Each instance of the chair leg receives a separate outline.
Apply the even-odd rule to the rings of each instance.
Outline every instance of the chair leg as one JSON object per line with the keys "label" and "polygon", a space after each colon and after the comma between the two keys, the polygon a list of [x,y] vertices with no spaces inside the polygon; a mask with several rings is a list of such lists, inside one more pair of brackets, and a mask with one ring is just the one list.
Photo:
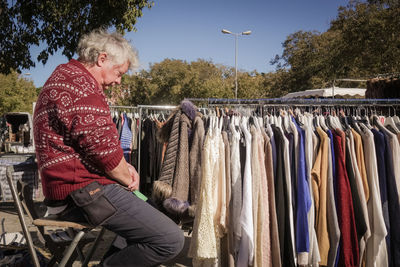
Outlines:
{"label": "chair leg", "polygon": [[[81,249],[80,248],[78,244],[77,247],[75,249],[81,261],[85,260],[84,259],[84,256]],[[75,233],[73,228],[69,228],[66,230],[68,234],[71,238],[75,236]]]}
{"label": "chair leg", "polygon": [[84,235],[85,233],[86,232],[82,230],[78,232],[71,243],[66,252],[59,265],[59,267],[64,267],[67,263],[69,259],[74,251],[79,242]]}
{"label": "chair leg", "polygon": [[40,266],[38,257],[35,250],[32,238],[28,229],[25,221],[24,214],[21,202],[19,198],[12,179],[12,175],[13,171],[14,171],[13,166],[8,166],[6,169],[6,175],[8,183],[14,199],[14,203],[16,204],[19,218],[21,226],[27,242],[29,250],[29,252],[31,255],[33,263],[35,267],[39,267]]}
{"label": "chair leg", "polygon": [[84,261],[82,265],[82,267],[86,267],[87,266],[97,247],[103,236],[105,232],[105,228],[103,227],[101,227],[101,230],[93,244]]}

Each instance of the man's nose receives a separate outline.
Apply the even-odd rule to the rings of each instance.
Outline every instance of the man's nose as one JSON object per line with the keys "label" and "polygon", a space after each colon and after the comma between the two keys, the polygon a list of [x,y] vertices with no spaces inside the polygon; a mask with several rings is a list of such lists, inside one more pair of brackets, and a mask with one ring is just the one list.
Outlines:
{"label": "man's nose", "polygon": [[115,83],[119,85],[120,83],[121,85],[121,77],[118,77],[115,81]]}

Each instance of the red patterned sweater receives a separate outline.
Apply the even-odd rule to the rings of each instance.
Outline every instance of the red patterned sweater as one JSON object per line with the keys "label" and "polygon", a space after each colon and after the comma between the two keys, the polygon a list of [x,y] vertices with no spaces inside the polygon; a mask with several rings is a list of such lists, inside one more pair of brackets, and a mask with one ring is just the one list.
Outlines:
{"label": "red patterned sweater", "polygon": [[116,128],[113,123],[108,105],[103,91],[94,78],[84,67],[80,62],[72,59],[69,63],[58,66],[44,85],[39,95],[34,112],[34,137],[37,159],[42,181],[43,191],[46,198],[53,200],[64,200],[70,192],[86,185],[95,180],[102,184],[116,183],[105,176],[105,172],[114,169],[119,163],[123,156]]}

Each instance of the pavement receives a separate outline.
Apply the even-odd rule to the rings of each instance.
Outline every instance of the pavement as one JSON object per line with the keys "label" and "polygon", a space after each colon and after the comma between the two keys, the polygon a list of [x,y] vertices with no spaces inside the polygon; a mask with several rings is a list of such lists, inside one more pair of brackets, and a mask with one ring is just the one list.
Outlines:
{"label": "pavement", "polygon": [[[23,233],[17,212],[12,202],[0,202],[0,236],[6,233],[8,237],[14,239],[15,237],[17,241],[21,240]],[[186,257],[190,242],[190,237],[186,231],[185,234],[185,246],[179,255],[171,261],[159,266],[164,267],[188,267],[192,266],[191,259]],[[115,236],[115,234],[107,230],[95,252],[88,266],[94,266],[99,263],[102,257],[108,249]],[[28,226],[28,229],[34,241],[35,248],[43,254],[47,258],[51,257],[49,253],[43,246],[38,239],[37,230],[28,216],[25,215],[25,220]],[[80,261],[74,261],[73,266],[74,267],[82,266]],[[85,246],[84,251],[90,248],[91,244]],[[43,208],[43,204],[39,202],[37,205]],[[1,246],[0,250],[6,248]],[[4,240],[1,241],[0,245],[2,244]]]}

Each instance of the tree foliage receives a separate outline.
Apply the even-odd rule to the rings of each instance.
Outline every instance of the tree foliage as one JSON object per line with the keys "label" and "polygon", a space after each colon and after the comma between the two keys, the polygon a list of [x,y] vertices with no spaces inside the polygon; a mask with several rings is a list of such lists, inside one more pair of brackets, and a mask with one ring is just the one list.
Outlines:
{"label": "tree foliage", "polygon": [[14,71],[7,75],[0,74],[0,114],[8,112],[27,112],[32,113],[32,105],[36,100],[38,95],[35,87],[32,81],[26,79],[21,77],[17,72]]}
{"label": "tree foliage", "polygon": [[334,80],[340,78],[366,78],[382,73],[390,73],[399,72],[400,68],[400,5],[398,1],[386,0],[380,0],[360,1],[349,1],[348,6],[339,8],[337,17],[332,21],[329,29],[324,33],[298,31],[288,36],[283,45],[284,50],[281,56],[276,56],[271,63],[276,65],[277,70],[286,70],[286,76],[285,85],[281,84],[277,87],[289,85],[288,91],[296,91],[327,86],[331,86]]}
{"label": "tree foliage", "polygon": [[[338,9],[337,17],[331,21],[329,29],[325,32],[309,31],[300,31],[290,34],[283,43],[283,52],[270,61],[276,67],[276,71],[267,73],[259,73],[255,71],[238,70],[238,98],[256,98],[279,97],[289,92],[317,88],[330,87],[333,81],[342,78],[367,78],[382,73],[400,72],[400,2],[396,0],[350,0],[348,5]],[[114,25],[119,31],[132,30],[137,18],[141,16],[142,9],[153,5],[151,0],[96,1],[92,2],[71,0],[59,1],[31,1],[15,0],[11,6],[4,0],[0,0],[0,72],[10,72],[12,67],[17,71],[35,65],[28,51],[31,46],[46,42],[47,46],[39,55],[39,61],[45,64],[47,57],[59,49],[63,49],[63,54],[71,58],[80,35],[95,28]],[[143,70],[133,75],[124,75],[122,85],[112,88],[108,95],[119,104],[126,105],[149,104],[176,104],[184,98],[233,98],[235,89],[235,75],[234,68],[216,64],[208,60],[199,59],[193,62],[168,58],[160,62],[151,64],[149,70]],[[342,82],[341,86],[366,86],[362,84],[347,84]]]}
{"label": "tree foliage", "polygon": [[[122,84],[113,88],[114,96],[117,95],[115,104],[124,105],[153,104],[177,104],[185,98],[233,98],[235,87],[234,83],[235,77],[234,68],[229,67],[222,65],[214,64],[210,61],[200,59],[189,63],[185,61],[176,59],[166,59],[161,62],[157,63],[151,65],[149,71],[143,70],[134,75],[124,75]],[[255,71],[252,72],[238,71],[238,98],[256,98],[271,97],[275,83],[271,81],[276,75],[272,73],[267,75],[259,73]]]}
{"label": "tree foliage", "polygon": [[44,0],[30,1],[18,0],[12,1],[0,0],[0,73],[10,73],[13,69],[18,71],[35,66],[34,60],[29,50],[31,46],[38,46],[45,43],[44,48],[39,54],[37,58],[38,62],[45,64],[49,56],[54,54],[58,49],[62,49],[62,54],[70,58],[74,55],[80,36],[93,30],[99,28],[107,28],[114,26],[120,32],[135,30],[134,26],[138,17],[141,17],[143,8],[150,8],[154,2],[149,0],[129,0],[111,1],[97,0],[93,1],[83,0]]}

